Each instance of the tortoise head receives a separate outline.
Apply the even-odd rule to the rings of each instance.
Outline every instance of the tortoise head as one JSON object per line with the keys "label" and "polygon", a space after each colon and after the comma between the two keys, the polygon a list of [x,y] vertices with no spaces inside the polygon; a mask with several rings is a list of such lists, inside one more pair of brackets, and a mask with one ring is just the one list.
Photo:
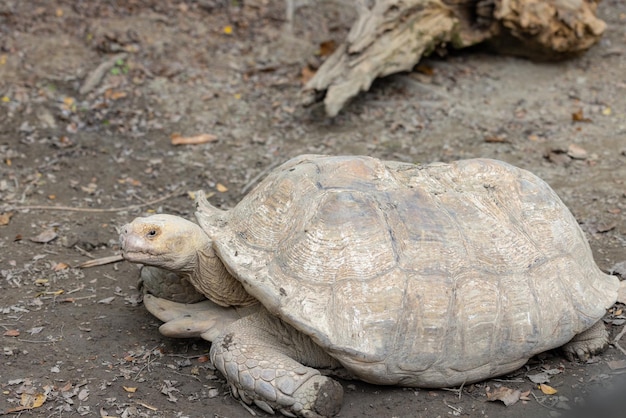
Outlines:
{"label": "tortoise head", "polygon": [[210,239],[198,225],[180,217],[171,215],[160,214],[137,218],[121,228],[120,241],[123,257],[130,262],[139,263],[159,267],[176,272],[189,272],[195,270],[198,265],[198,252],[211,245]]}

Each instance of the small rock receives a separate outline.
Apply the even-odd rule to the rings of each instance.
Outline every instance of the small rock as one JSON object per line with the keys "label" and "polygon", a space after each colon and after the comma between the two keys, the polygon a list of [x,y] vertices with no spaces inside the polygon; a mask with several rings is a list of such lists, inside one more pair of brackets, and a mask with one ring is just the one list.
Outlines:
{"label": "small rock", "polygon": [[57,235],[54,229],[47,229],[38,235],[34,237],[30,238],[30,241],[37,243],[47,243],[57,238]]}
{"label": "small rock", "polygon": [[536,383],[534,384],[548,383],[550,379],[550,377],[547,373],[543,372],[541,373],[533,374],[527,376],[531,382]]}
{"label": "small rock", "polygon": [[588,152],[583,148],[575,144],[570,144],[567,151],[567,155],[574,159],[584,160],[588,158]]}
{"label": "small rock", "polygon": [[569,157],[567,153],[556,151],[550,151],[547,155],[547,159],[551,162],[558,165],[566,165],[571,162],[571,157]]}

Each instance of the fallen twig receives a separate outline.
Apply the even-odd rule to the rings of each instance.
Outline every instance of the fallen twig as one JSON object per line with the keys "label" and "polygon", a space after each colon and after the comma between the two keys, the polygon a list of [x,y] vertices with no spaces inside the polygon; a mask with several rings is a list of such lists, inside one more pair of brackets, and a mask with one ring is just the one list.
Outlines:
{"label": "fallen twig", "polygon": [[126,207],[112,208],[84,208],[80,207],[58,206],[35,205],[21,206],[10,206],[4,209],[5,211],[10,209],[15,210],[55,210],[64,211],[87,212],[96,213],[115,212],[126,211],[140,208],[162,202],[171,198],[181,196],[186,193],[175,192],[160,198],[140,204],[131,205]]}
{"label": "fallen twig", "polygon": [[69,291],[64,294],[70,294],[75,293],[84,289],[85,285],[83,285],[79,286],[79,287]]}
{"label": "fallen twig", "polygon": [[465,381],[457,388],[440,388],[443,390],[452,392],[457,394],[459,399],[461,399],[463,389],[466,382]]}
{"label": "fallen twig", "polygon": [[104,257],[96,259],[89,260],[82,263],[78,265],[78,268],[87,268],[104,265],[121,261],[125,260],[122,255],[114,255],[112,256]]}
{"label": "fallen twig", "polygon": [[501,383],[523,383],[527,382],[523,379],[500,379],[495,378],[489,380],[495,381]]}
{"label": "fallen twig", "polygon": [[78,300],[82,300],[94,298],[97,296],[95,295],[87,295],[89,296],[75,297],[69,297],[62,299],[58,299],[57,302],[60,303],[72,303]]}
{"label": "fallen twig", "polygon": [[200,358],[206,356],[206,354],[192,355],[191,356],[179,354],[171,353],[173,354],[166,354],[166,356],[170,357],[174,357],[183,358],[188,360]]}
{"label": "fallen twig", "polygon": [[459,414],[463,414],[461,413],[463,412],[461,408],[455,407],[451,405],[444,401],[444,403],[446,406]]}
{"label": "fallen twig", "polygon": [[95,259],[95,257],[90,253],[86,250],[83,249],[77,245],[74,245],[74,248],[78,251],[83,255],[92,259]]}
{"label": "fallen twig", "polygon": [[150,410],[154,411],[158,411],[158,408],[152,406],[140,401],[136,401],[136,403]]}
{"label": "fallen twig", "polygon": [[136,374],[134,378],[133,377],[133,381],[136,381],[144,370],[149,367],[158,359],[153,357],[152,353],[154,353],[154,351],[158,350],[159,346],[160,345],[158,345],[153,348],[154,349],[148,350],[147,360],[146,364],[144,364]]}
{"label": "fallen twig", "polygon": [[119,60],[123,60],[127,57],[127,53],[121,53],[115,55],[99,64],[94,70],[89,73],[79,91],[81,95],[82,94],[86,94],[93,90],[97,86],[98,86],[108,71],[114,67]]}
{"label": "fallen twig", "polygon": [[201,379],[197,376],[190,374],[181,373],[175,370],[170,370],[167,372],[172,373],[189,378],[195,379],[196,381],[201,382]]}
{"label": "fallen twig", "polygon": [[538,397],[531,391],[530,393],[537,403],[541,406],[545,408],[550,410],[554,410],[554,408],[550,406],[546,405],[540,401]]}

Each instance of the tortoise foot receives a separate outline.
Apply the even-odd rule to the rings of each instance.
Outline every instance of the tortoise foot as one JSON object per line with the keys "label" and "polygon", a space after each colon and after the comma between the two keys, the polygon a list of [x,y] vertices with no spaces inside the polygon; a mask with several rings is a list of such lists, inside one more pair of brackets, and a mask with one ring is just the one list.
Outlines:
{"label": "tortoise foot", "polygon": [[[341,409],[343,400],[343,387],[336,381],[329,377],[318,375],[311,376],[308,372],[308,380],[302,381],[298,375],[290,383],[291,378],[287,376],[268,382],[274,388],[270,390],[267,386],[260,391],[256,388],[245,388],[245,382],[231,381],[231,390],[234,396],[248,404],[255,405],[264,411],[271,414],[277,411],[288,417],[297,417],[314,418],[333,417],[338,414]],[[300,385],[292,394],[290,385]],[[268,392],[273,392],[274,396],[266,397]],[[281,388],[275,387],[280,384]],[[260,386],[258,381],[256,386]]]}
{"label": "tortoise foot", "polygon": [[563,346],[562,349],[566,357],[570,361],[577,359],[581,361],[587,361],[590,357],[603,351],[608,347],[609,341],[609,335],[603,322],[599,321],[587,330],[577,335],[568,343]]}

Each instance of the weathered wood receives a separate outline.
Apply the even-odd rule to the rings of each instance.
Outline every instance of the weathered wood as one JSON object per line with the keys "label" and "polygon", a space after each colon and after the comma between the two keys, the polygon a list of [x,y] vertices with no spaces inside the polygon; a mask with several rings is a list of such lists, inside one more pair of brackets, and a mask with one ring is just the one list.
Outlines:
{"label": "weathered wood", "polygon": [[375,78],[412,69],[421,58],[444,46],[462,48],[485,42],[499,52],[543,59],[558,59],[585,51],[599,40],[606,27],[605,23],[595,16],[597,1],[590,0],[377,0],[370,9],[363,0],[358,2],[359,15],[346,40],[328,59],[303,89],[303,104],[307,105],[323,99],[328,116],[335,116],[348,101],[362,91],[368,90]]}
{"label": "weathered wood", "polygon": [[606,28],[606,24],[595,16],[598,0],[498,0],[494,12],[494,16],[500,27],[494,34],[490,42],[497,44],[502,52],[517,54],[540,59],[553,59],[566,58],[585,51],[595,44],[600,38]]}

